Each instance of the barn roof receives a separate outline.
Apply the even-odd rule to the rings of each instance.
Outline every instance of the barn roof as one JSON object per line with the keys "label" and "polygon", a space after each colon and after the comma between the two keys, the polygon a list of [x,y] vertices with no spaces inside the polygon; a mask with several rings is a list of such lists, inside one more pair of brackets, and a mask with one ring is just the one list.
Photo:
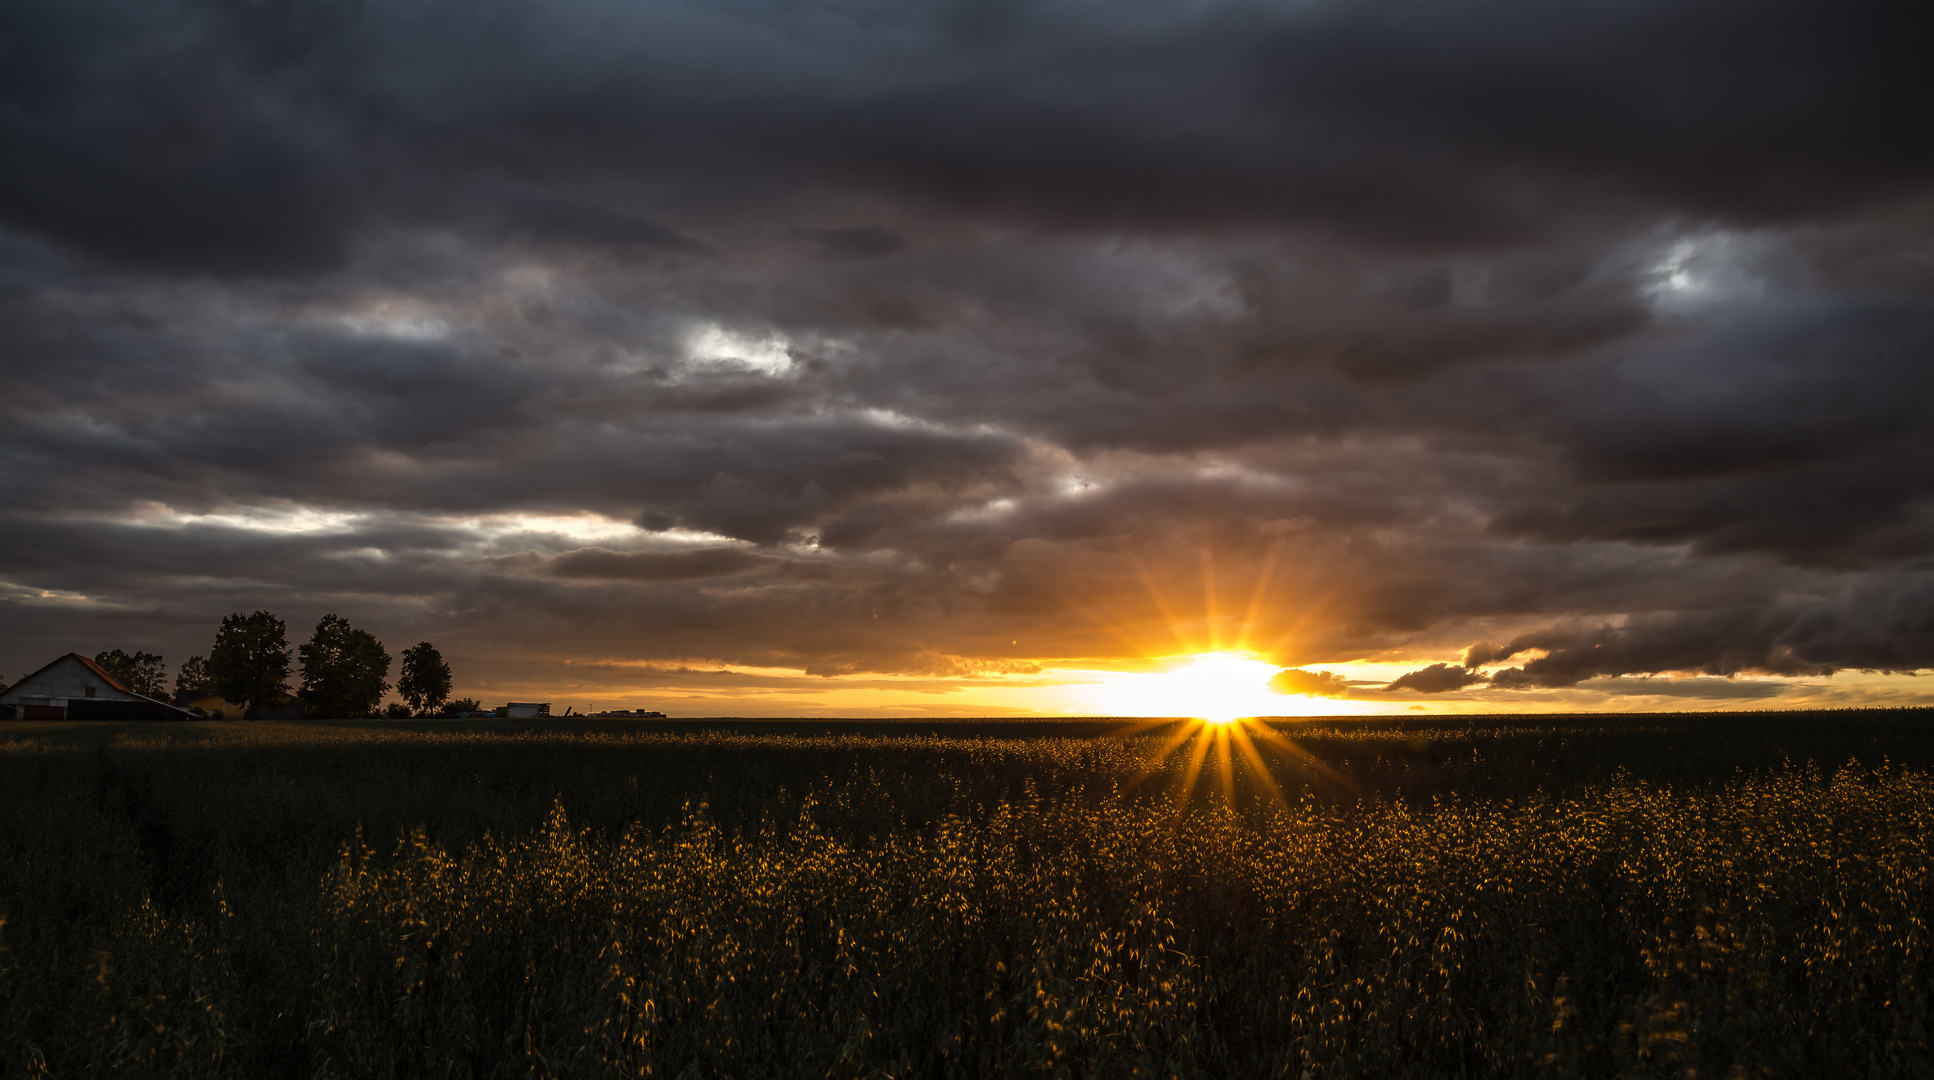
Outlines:
{"label": "barn roof", "polygon": [[[111,675],[97,662],[81,654],[70,652],[67,656],[78,660],[107,682],[111,686],[124,692],[144,696],[140,695]],[[55,660],[57,664],[62,657]]]}
{"label": "barn roof", "polygon": [[78,653],[70,652],[17,679],[5,689],[14,690],[69,658],[79,662],[111,687],[140,700],[155,702],[175,712],[188,716],[188,712],[169,703],[136,692],[111,675],[92,659]]}
{"label": "barn roof", "polygon": [[116,679],[93,660],[78,653],[71,652],[56,658],[40,668],[21,677],[13,682],[12,686],[18,686],[46,672],[69,658],[78,661],[112,687],[121,691],[138,697],[142,696]]}

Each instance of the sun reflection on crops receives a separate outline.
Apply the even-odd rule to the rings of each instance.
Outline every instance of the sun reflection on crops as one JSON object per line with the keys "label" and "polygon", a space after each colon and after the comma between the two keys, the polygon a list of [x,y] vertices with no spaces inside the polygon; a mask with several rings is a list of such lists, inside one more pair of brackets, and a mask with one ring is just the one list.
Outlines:
{"label": "sun reflection on crops", "polygon": [[[1267,722],[1253,717],[1239,717],[1221,721],[1197,718],[1183,722],[1172,731],[1129,786],[1142,787],[1160,774],[1168,774],[1179,760],[1182,769],[1175,781],[1175,794],[1184,802],[1193,796],[1199,784],[1213,783],[1227,801],[1234,802],[1239,778],[1277,804],[1286,802],[1274,774],[1287,762],[1338,788],[1354,792],[1358,788],[1352,781]],[[1134,734],[1153,725],[1136,725],[1123,729],[1123,734]],[[1266,752],[1278,759],[1273,763],[1265,759]]]}

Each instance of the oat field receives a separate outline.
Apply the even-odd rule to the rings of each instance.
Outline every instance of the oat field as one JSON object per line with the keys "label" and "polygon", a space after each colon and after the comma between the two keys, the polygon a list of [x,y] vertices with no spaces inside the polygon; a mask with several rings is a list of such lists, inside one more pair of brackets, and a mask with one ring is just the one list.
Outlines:
{"label": "oat field", "polygon": [[1931,1075],[1929,922],[1934,896],[1934,716],[1912,713],[1282,722],[1252,757],[1170,723],[1127,732],[1115,722],[806,723],[765,721],[529,727],[481,722],[0,726],[0,1072],[7,1076],[468,1077],[1446,1077],[1922,1077]]}

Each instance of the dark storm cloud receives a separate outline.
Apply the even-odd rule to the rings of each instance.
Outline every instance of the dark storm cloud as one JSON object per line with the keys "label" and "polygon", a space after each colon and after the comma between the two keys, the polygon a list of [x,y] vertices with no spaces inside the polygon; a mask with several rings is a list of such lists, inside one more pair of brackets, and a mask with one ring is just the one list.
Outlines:
{"label": "dark storm cloud", "polygon": [[[323,610],[360,610],[396,638],[439,635],[505,669],[636,658],[947,675],[1228,645],[1249,612],[1247,644],[1285,665],[1444,658],[1390,685],[1430,693],[1493,684],[1665,694],[1639,675],[1907,671],[1934,665],[1934,448],[1933,83],[1918,73],[1924,18],[1901,5],[1714,2],[1173,4],[268,4],[14,3],[0,24],[0,594],[9,656],[114,629],[129,647],[198,640],[223,612],[274,605],[305,625]],[[1329,693],[1321,672],[1300,671],[1291,693]]]}
{"label": "dark storm cloud", "polygon": [[848,260],[863,259],[875,259],[899,253],[907,248],[907,241],[892,230],[879,226],[856,226],[839,228],[812,228],[798,230],[798,235],[812,244],[819,253],[827,258]]}
{"label": "dark storm cloud", "polygon": [[561,578],[650,581],[668,581],[727,577],[745,573],[776,561],[734,549],[705,549],[683,552],[619,552],[597,549],[584,549],[561,556],[552,562],[550,572]]}
{"label": "dark storm cloud", "polygon": [[1485,676],[1451,665],[1437,663],[1421,669],[1407,673],[1392,681],[1385,690],[1412,690],[1427,694],[1453,691],[1484,682]]}
{"label": "dark storm cloud", "polygon": [[1714,700],[1752,700],[1778,697],[1784,689],[1782,685],[1765,681],[1712,678],[1648,678],[1599,678],[1586,685],[1588,689],[1614,694]]}
{"label": "dark storm cloud", "polygon": [[682,246],[680,234],[636,206],[732,207],[805,191],[847,192],[1028,219],[1144,228],[1293,220],[1361,230],[1398,243],[1482,241],[1562,224],[1582,199],[1643,202],[1758,223],[1913,190],[1934,160],[1923,134],[1934,114],[1934,92],[1917,76],[1917,16],[1897,4],[1665,3],[1560,6],[1517,0],[1449,8],[1390,0],[1374,3],[1138,5],[1111,11],[1075,3],[1012,5],[990,18],[950,3],[623,5],[603,3],[464,5],[21,3],[7,17],[8,166],[0,174],[0,201],[15,224],[106,254],[157,264],[286,271],[338,260],[363,227],[384,220],[462,220],[481,182],[550,189],[503,200],[523,226],[581,233],[617,214],[645,244]]}
{"label": "dark storm cloud", "polygon": [[1587,678],[1676,670],[1728,677],[1744,672],[1784,675],[1824,675],[1843,668],[1909,672],[1934,664],[1934,579],[1924,573],[1901,576],[1833,596],[1808,600],[1784,598],[1762,605],[1695,612],[1649,613],[1632,617],[1620,625],[1557,627],[1525,634],[1499,648],[1473,650],[1488,663],[1504,662],[1532,648],[1544,651],[1543,656],[1496,673],[1492,684],[1505,688],[1572,686]]}
{"label": "dark storm cloud", "polygon": [[1794,297],[1786,302],[1716,315],[1706,326],[1648,345],[1564,379],[1551,404],[1559,440],[1587,484],[1525,500],[1493,521],[1496,532],[1554,540],[1614,536],[1654,543],[1690,542],[1707,551],[1771,551],[1792,559],[1830,561],[1924,551],[1928,533],[1915,517],[1934,484],[1934,461],[1927,435],[1934,417],[1934,303],[1900,298]]}

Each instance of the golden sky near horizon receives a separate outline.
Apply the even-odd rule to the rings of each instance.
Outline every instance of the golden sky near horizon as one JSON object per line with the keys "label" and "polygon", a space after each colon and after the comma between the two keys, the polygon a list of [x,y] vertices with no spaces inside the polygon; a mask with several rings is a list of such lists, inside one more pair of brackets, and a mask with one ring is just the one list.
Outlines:
{"label": "golden sky near horizon", "polygon": [[676,717],[736,716],[759,717],[1205,716],[1328,716],[1497,714],[1515,712],[1660,712],[1934,706],[1934,691],[1913,676],[1841,672],[1830,677],[1721,679],[1709,676],[1661,677],[1623,682],[1615,689],[1563,689],[1436,696],[1378,691],[1409,668],[1406,664],[1360,663],[1323,666],[1353,684],[1345,696],[1284,695],[1267,688],[1276,666],[1249,657],[1218,663],[1219,658],[1172,657],[1135,672],[1049,669],[1034,675],[961,678],[834,676],[804,680],[791,670],[723,669],[648,672],[631,682],[619,676],[591,688],[566,682],[470,684],[483,706],[496,707],[508,700],[549,700],[560,715],[568,704],[581,713],[605,709],[651,709]]}

